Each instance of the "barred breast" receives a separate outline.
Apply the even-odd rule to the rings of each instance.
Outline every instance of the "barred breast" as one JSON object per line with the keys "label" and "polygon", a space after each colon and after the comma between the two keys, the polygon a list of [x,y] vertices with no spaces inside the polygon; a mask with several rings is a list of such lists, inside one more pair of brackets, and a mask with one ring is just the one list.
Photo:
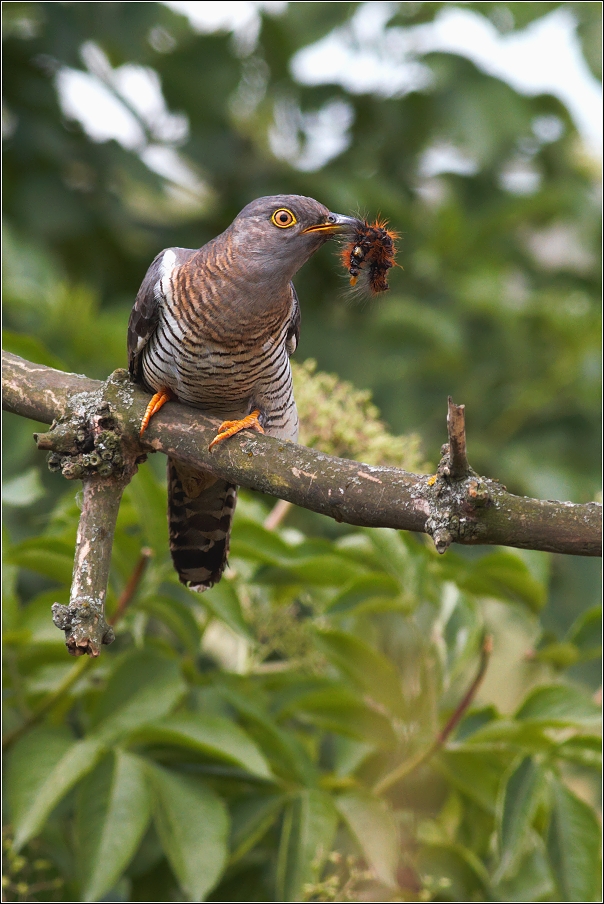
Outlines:
{"label": "barred breast", "polygon": [[257,287],[252,288],[237,268],[227,248],[217,254],[211,243],[198,251],[167,249],[155,261],[153,291],[158,318],[154,332],[142,350],[141,368],[144,381],[153,390],[168,388],[182,401],[222,418],[241,418],[257,407],[266,432],[279,438],[296,440],[298,425],[289,360],[292,320],[296,312],[297,300],[291,284],[271,290],[259,300]]}

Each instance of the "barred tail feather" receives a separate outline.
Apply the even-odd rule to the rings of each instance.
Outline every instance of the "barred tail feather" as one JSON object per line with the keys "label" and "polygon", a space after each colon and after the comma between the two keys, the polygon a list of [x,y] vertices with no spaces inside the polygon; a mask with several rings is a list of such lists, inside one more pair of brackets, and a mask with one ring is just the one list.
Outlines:
{"label": "barred tail feather", "polygon": [[237,486],[212,476],[209,472],[192,468],[168,458],[168,513],[170,548],[173,562],[181,582],[200,593],[207,590],[220,580],[227,563],[231,526],[237,498]]}

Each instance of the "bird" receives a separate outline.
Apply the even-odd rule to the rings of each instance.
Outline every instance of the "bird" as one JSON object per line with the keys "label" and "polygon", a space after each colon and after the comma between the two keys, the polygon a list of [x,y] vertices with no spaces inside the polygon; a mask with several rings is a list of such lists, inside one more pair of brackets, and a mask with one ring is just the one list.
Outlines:
{"label": "bird", "polygon": [[[355,234],[359,220],[335,213],[311,197],[282,194],[255,199],[242,209],[225,231],[198,249],[171,247],[160,252],[152,262],[141,285],[129,319],[127,343],[130,376],[153,394],[141,425],[141,437],[155,413],[172,398],[224,420],[209,448],[248,428],[284,440],[297,441],[298,423],[289,359],[298,345],[300,330],[300,304],[291,278],[331,236]],[[217,584],[226,568],[232,522],[237,498],[237,486],[204,470],[167,458],[169,543],[173,563],[181,583],[200,593]]]}

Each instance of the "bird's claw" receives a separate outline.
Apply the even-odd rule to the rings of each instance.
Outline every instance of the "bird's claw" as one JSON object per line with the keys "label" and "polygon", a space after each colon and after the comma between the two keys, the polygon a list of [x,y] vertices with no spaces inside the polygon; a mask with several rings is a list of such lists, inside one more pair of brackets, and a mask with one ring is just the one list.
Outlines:
{"label": "bird's claw", "polygon": [[220,425],[218,433],[209,446],[209,451],[215,445],[234,435],[244,429],[252,429],[261,433],[265,432],[259,420],[260,410],[255,410],[245,417],[239,420],[233,420],[225,421]]}

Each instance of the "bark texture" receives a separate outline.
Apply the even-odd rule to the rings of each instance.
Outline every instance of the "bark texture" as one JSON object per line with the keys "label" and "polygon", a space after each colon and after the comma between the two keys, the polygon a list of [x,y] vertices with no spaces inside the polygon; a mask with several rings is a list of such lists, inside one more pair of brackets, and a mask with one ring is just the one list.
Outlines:
{"label": "bark texture", "polygon": [[601,555],[601,504],[595,503],[579,504],[514,496],[496,481],[476,475],[466,462],[463,406],[449,405],[449,440],[435,476],[419,475],[388,467],[376,467],[331,456],[314,450],[254,433],[243,433],[209,451],[208,447],[216,432],[217,422],[184,405],[171,401],[154,417],[141,444],[138,439],[139,426],[150,396],[139,387],[129,383],[124,371],[117,371],[104,383],[28,362],[4,352],[4,408],[17,414],[48,423],[71,412],[86,392],[87,398],[108,399],[119,422],[121,435],[135,456],[155,450],[190,465],[200,466],[223,478],[354,525],[394,528],[429,533],[441,553],[453,542],[473,545],[490,544],[590,556]]}

